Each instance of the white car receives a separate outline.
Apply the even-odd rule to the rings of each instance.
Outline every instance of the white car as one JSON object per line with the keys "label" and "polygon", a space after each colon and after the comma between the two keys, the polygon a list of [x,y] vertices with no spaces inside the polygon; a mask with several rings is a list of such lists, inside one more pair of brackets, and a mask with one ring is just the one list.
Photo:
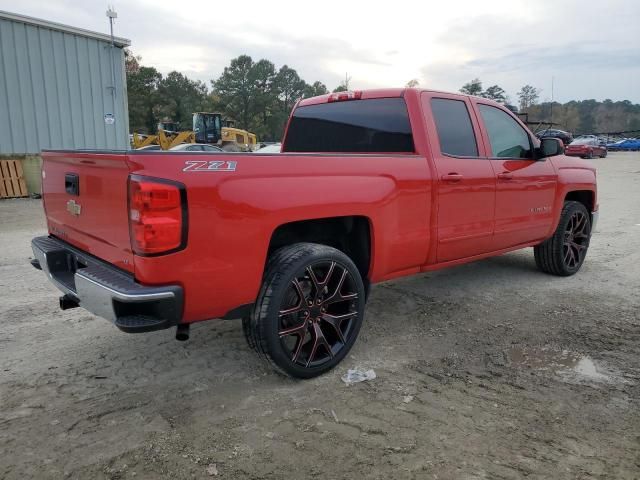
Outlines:
{"label": "white car", "polygon": [[207,144],[191,143],[185,143],[173,147],[168,150],[171,151],[179,151],[200,152],[204,151],[205,152],[220,152],[224,151],[221,148],[214,145]]}
{"label": "white car", "polygon": [[160,145],[146,145],[148,146],[141,147],[136,149],[136,150],[155,151],[162,151],[162,149]]}
{"label": "white car", "polygon": [[263,154],[276,153],[280,153],[281,151],[281,143],[275,143],[277,144],[273,144],[265,146],[255,151],[254,153]]}

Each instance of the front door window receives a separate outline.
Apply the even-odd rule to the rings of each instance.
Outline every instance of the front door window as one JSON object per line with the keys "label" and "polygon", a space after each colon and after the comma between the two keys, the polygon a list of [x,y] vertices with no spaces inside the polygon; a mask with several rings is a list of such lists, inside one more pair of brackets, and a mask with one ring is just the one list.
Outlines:
{"label": "front door window", "polygon": [[489,105],[479,104],[478,106],[488,134],[491,148],[491,158],[506,158],[529,159],[533,158],[532,151],[533,151],[529,135],[524,130],[511,116],[498,108]]}

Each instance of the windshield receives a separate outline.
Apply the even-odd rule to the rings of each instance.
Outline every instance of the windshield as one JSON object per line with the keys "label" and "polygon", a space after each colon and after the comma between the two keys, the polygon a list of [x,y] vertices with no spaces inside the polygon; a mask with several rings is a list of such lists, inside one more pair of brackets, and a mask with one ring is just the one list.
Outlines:
{"label": "windshield", "polygon": [[197,142],[210,144],[211,143],[216,143],[220,139],[221,129],[221,120],[219,114],[197,113],[193,117],[193,130],[195,134]]}
{"label": "windshield", "polygon": [[593,143],[595,139],[591,138],[580,138],[582,139],[577,139],[570,143],[572,144],[569,145],[588,145]]}

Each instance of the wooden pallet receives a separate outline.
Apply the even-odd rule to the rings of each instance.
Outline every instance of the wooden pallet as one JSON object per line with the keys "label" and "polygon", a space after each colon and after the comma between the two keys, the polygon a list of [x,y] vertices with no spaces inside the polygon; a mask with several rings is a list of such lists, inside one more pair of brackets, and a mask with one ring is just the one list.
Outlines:
{"label": "wooden pallet", "polygon": [[24,197],[28,196],[27,188],[23,173],[22,165],[19,160],[0,160],[0,198],[7,198]]}

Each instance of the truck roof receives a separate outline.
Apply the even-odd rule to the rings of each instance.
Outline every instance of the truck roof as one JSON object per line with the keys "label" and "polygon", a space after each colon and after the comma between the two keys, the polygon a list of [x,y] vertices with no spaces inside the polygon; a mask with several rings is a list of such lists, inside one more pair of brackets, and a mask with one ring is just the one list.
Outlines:
{"label": "truck roof", "polygon": [[[405,92],[411,90],[419,92],[426,92],[453,95],[461,97],[473,97],[470,95],[457,92],[449,92],[425,88],[407,87],[403,88],[389,88],[375,89],[353,90],[346,92],[336,92],[300,100],[297,105],[298,107],[318,104],[327,103],[330,97],[340,93],[359,92],[361,99],[388,98],[400,97],[404,96]],[[493,101],[482,97],[483,101],[487,101],[490,103],[497,103]]]}

